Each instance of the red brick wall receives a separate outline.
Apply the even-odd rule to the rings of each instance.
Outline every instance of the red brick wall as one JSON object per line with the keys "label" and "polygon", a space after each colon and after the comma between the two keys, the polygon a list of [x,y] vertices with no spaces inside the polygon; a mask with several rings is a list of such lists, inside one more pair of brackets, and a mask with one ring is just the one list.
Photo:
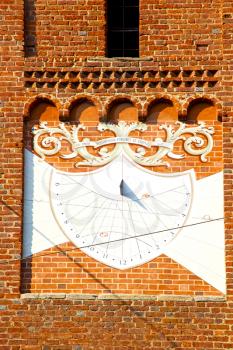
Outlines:
{"label": "red brick wall", "polygon": [[[101,0],[93,0],[75,1],[71,0],[57,1],[51,0],[47,1],[43,0],[35,1],[26,0],[25,7],[27,35],[27,45],[31,47],[34,43],[35,48],[34,52],[27,50],[28,56],[32,56],[37,55],[45,60],[51,61],[54,59],[64,61],[73,62],[74,58],[78,61],[88,56],[103,56],[105,52],[105,31],[104,27],[105,23],[105,2]],[[32,29],[32,36],[28,35]],[[64,58],[64,51],[66,57]]]}
{"label": "red brick wall", "polygon": [[0,7],[1,26],[0,33],[0,48],[1,52],[0,59],[0,99],[1,103],[0,120],[0,179],[1,183],[0,194],[0,256],[1,272],[0,284],[1,296],[6,298],[18,295],[20,287],[20,261],[15,262],[15,259],[20,259],[21,255],[22,215],[22,144],[23,121],[22,114],[22,100],[24,99],[23,82],[23,7],[21,2],[16,1],[2,1]]}
{"label": "red brick wall", "polygon": [[221,57],[222,51],[222,22],[221,18],[222,2],[221,0],[214,1],[208,0],[204,2],[198,1],[190,2],[189,0],[183,1],[177,0],[171,1],[163,0],[158,2],[150,0],[141,4],[141,54],[144,56],[156,56],[158,61],[165,61],[170,60],[174,61],[185,60],[202,60],[206,57],[216,60]]}
{"label": "red brick wall", "polygon": [[[120,349],[181,349],[204,350],[233,349],[232,327],[233,323],[232,308],[233,284],[233,230],[232,221],[233,193],[232,154],[233,108],[232,100],[233,86],[232,73],[233,43],[232,28],[233,18],[232,1],[152,1],[141,4],[141,55],[154,57],[150,60],[124,62],[112,60],[84,61],[88,57],[104,55],[104,1],[48,0],[50,1],[24,2],[35,5],[34,13],[27,26],[32,27],[36,48],[24,60],[23,51],[23,0],[2,0],[0,6],[1,25],[0,32],[1,53],[0,58],[0,114],[1,132],[0,151],[0,297],[0,348],[8,350],[19,349],[43,350]],[[67,115],[65,104],[76,95],[85,94],[92,96],[99,95],[102,88],[102,99],[118,94],[140,95],[141,100],[161,94],[170,94],[182,103],[181,115],[185,115],[187,99],[205,95],[222,103],[223,130],[224,134],[223,145],[225,176],[225,223],[226,245],[227,295],[225,299],[193,296],[185,297],[183,292],[183,299],[176,295],[174,300],[158,295],[152,300],[133,296],[119,300],[108,300],[90,296],[88,301],[84,296],[70,294],[53,296],[35,294],[20,296],[20,290],[28,283],[20,274],[20,263],[17,259],[21,256],[22,218],[23,116],[28,100],[39,94],[44,94],[62,102],[61,118]],[[72,82],[61,73],[66,67],[69,71],[100,70],[121,70],[188,71],[185,77],[181,72],[177,76],[160,74],[151,81],[131,79],[130,84],[115,78],[103,82],[92,77],[78,78]],[[46,72],[54,70],[56,77],[25,77],[25,88],[23,80],[23,70],[30,72]],[[218,71],[218,78],[205,74],[200,71]],[[54,286],[57,293],[59,277]],[[65,292],[77,292],[76,287]],[[157,293],[160,283],[152,293]],[[40,292],[48,289],[38,288]]]}

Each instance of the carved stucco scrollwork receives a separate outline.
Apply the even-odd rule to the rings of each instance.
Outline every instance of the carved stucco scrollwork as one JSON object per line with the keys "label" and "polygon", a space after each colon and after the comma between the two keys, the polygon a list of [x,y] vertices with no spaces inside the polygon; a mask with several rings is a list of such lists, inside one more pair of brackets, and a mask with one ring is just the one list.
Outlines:
{"label": "carved stucco scrollwork", "polygon": [[[182,140],[184,149],[188,154],[195,156],[200,156],[200,160],[204,162],[208,161],[206,157],[213,148],[213,139],[214,129],[211,127],[206,127],[204,122],[194,127],[190,127],[183,123],[177,122],[175,126],[164,124],[158,127],[166,132],[165,141],[160,138],[156,138],[151,142],[130,136],[131,132],[136,130],[142,132],[147,131],[147,125],[142,123],[134,123],[128,124],[122,120],[117,124],[110,124],[102,123],[98,124],[97,129],[100,133],[107,130],[112,131],[115,135],[115,137],[101,139],[97,141],[92,141],[88,138],[79,139],[79,130],[86,130],[84,125],[73,126],[70,132],[63,122],[56,127],[48,127],[46,122],[40,123],[39,128],[33,128],[34,140],[34,149],[37,154],[43,158],[60,153],[60,157],[64,159],[72,159],[80,156],[84,161],[80,161],[75,164],[76,168],[81,165],[90,166],[101,166],[107,164],[119,155],[123,151],[133,160],[137,163],[144,166],[169,166],[169,162],[163,160],[166,155],[172,159],[181,159],[185,158],[185,154],[174,154],[173,149],[175,144],[178,140]],[[62,141],[66,141],[70,144],[72,152],[69,154],[62,154]],[[98,150],[98,156],[94,155],[89,152],[87,147],[91,147]],[[155,147],[155,153],[149,156],[146,155],[147,150]],[[134,151],[130,146],[131,143],[140,146]],[[116,145],[113,150],[109,150],[108,145],[112,144]]]}

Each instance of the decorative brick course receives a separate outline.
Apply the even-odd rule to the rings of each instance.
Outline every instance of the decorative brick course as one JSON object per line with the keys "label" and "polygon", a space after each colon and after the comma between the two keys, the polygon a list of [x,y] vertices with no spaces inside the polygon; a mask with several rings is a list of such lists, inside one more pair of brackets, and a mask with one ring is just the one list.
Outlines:
{"label": "decorative brick course", "polygon": [[57,89],[78,91],[82,90],[97,93],[112,91],[114,89],[116,92],[121,91],[127,92],[140,90],[141,92],[144,88],[144,92],[161,91],[177,91],[185,89],[192,91],[212,91],[217,88],[219,72],[214,68],[206,70],[199,69],[192,70],[192,67],[182,70],[175,68],[168,70],[141,69],[141,67],[128,70],[120,69],[93,68],[91,69],[87,67],[81,70],[64,70],[60,71],[52,70],[47,72],[42,70],[32,71],[27,71],[24,73],[25,79],[25,87],[38,91],[49,88],[53,89]]}

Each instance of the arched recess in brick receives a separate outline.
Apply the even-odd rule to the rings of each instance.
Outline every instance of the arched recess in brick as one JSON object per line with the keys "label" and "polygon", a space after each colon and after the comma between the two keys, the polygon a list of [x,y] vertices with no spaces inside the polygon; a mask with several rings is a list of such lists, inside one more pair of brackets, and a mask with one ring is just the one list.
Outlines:
{"label": "arched recess in brick", "polygon": [[199,98],[191,101],[187,109],[187,122],[190,123],[195,123],[199,121],[217,121],[218,111],[217,107],[214,103],[214,102],[209,99],[205,98]]}
{"label": "arched recess in brick", "polygon": [[106,121],[109,122],[116,123],[121,120],[127,121],[129,122],[138,121],[139,110],[137,106],[129,98],[125,97],[120,97],[115,99],[110,102],[106,109]]}
{"label": "arched recess in brick", "polygon": [[97,122],[99,119],[99,114],[97,105],[90,99],[85,97],[83,97],[73,101],[72,102],[69,107],[69,112],[68,121],[73,122],[78,122],[76,123],[82,122],[86,123],[87,122]]}
{"label": "arched recess in brick", "polygon": [[54,121],[59,119],[59,110],[61,109],[61,105],[59,101],[46,94],[42,94],[34,97],[27,101],[24,108],[24,117],[26,121],[31,119],[41,121]]}
{"label": "arched recess in brick", "polygon": [[48,122],[49,125],[53,126],[57,126],[59,122],[59,113],[58,106],[50,99],[46,97],[36,97],[36,98],[28,102],[25,108],[24,139],[25,147],[31,150],[32,146],[32,135],[31,131],[33,126],[37,126],[41,122]]}
{"label": "arched recess in brick", "polygon": [[49,100],[39,99],[40,100],[36,100],[32,106],[31,106],[29,114],[29,119],[31,120],[44,121],[58,121],[59,119],[59,112],[57,108],[53,102]]}
{"label": "arched recess in brick", "polygon": [[178,111],[173,101],[167,98],[162,97],[151,101],[147,108],[147,113],[145,117],[145,121],[150,124],[168,122],[166,121],[174,122],[178,120]]}

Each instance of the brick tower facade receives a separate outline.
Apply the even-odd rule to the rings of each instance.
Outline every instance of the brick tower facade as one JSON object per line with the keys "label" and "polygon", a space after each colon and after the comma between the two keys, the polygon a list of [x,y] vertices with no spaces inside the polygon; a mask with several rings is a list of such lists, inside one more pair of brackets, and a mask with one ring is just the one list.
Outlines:
{"label": "brick tower facade", "polygon": [[[232,314],[233,296],[233,236],[232,216],[233,190],[232,155],[233,112],[232,46],[233,3],[228,0],[184,0],[139,1],[138,52],[130,57],[109,55],[110,22],[112,2],[101,0],[2,0],[0,6],[0,50],[0,123],[1,129],[0,164],[0,349],[21,350],[154,349],[177,349],[208,350],[233,349],[233,318]],[[196,181],[201,184],[194,197],[197,212],[207,204],[215,210],[214,193],[219,189],[214,187],[204,195],[209,180],[224,174],[224,216],[203,215],[193,221],[183,222],[183,226],[195,226],[198,238],[182,243],[188,251],[165,250],[156,256],[126,269],[119,269],[86,252],[61,233],[60,221],[53,223],[53,196],[43,197],[43,184],[54,180],[41,180],[39,169],[44,166],[61,174],[68,173],[74,175],[99,171],[101,167],[87,163],[76,166],[85,156],[62,157],[62,151],[66,156],[74,151],[74,138],[71,130],[78,130],[83,141],[86,137],[93,143],[116,136],[113,131],[97,129],[99,122],[103,125],[145,125],[145,131],[134,129],[127,141],[143,139],[144,145],[151,145],[155,139],[164,140],[166,130],[176,130],[181,124],[190,129],[185,134],[190,144],[179,138],[171,151],[184,156],[173,158],[166,155],[164,159],[171,166],[167,167],[162,163],[152,163],[143,167],[151,172],[170,176],[195,170]],[[36,149],[35,134],[45,127],[58,130],[52,135],[67,135],[61,140],[44,145],[51,152],[42,154],[43,140],[39,139]],[[106,156],[106,151],[87,146],[90,157]],[[207,137],[199,146],[191,129],[195,128]],[[225,240],[220,248],[217,238],[224,221]],[[218,271],[218,253],[220,249],[224,263],[222,277]],[[144,153],[133,144],[130,150],[143,158]],[[212,222],[208,229],[200,229],[201,220]],[[148,152],[149,157],[159,150],[158,142]],[[57,152],[52,152],[55,142],[61,142]],[[209,150],[206,154],[198,152],[201,146]],[[65,128],[66,134],[59,133],[58,127]],[[108,151],[113,151],[115,144],[110,144]],[[204,128],[215,131],[203,133]],[[100,237],[108,234],[101,230]],[[33,191],[38,197],[29,196]],[[82,123],[85,129],[78,129]]]}

